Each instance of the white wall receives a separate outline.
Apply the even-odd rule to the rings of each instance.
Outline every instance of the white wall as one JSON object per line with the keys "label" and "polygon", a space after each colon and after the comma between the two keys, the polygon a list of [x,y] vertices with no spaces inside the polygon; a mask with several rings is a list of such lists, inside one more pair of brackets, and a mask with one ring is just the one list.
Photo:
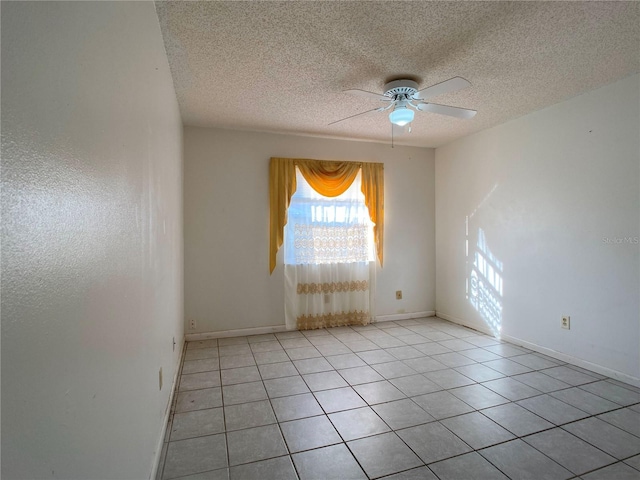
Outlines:
{"label": "white wall", "polygon": [[[465,218],[469,218],[469,249],[472,256],[480,228],[485,232],[488,249],[503,264],[502,335],[521,341],[620,373],[628,380],[640,378],[640,206],[640,79],[637,75],[502,125],[457,141],[436,150],[436,217],[437,289],[436,304],[438,314],[470,325],[483,326],[484,320],[467,299],[465,288],[473,259],[465,255]],[[571,330],[562,330],[560,326],[561,315],[571,315]]]}
{"label": "white wall", "polygon": [[[435,310],[434,161],[433,150],[382,144],[192,127],[184,127],[185,153],[185,320],[196,319],[196,329],[187,329],[188,333],[209,332],[278,325],[284,325],[284,300],[282,250],[278,255],[278,265],[270,277],[268,263],[269,194],[268,179],[270,157],[303,158],[383,162],[385,166],[385,235],[384,268],[378,269],[376,312],[378,316]],[[403,300],[395,300],[395,290],[403,290]]]}
{"label": "white wall", "polygon": [[[144,479],[150,476],[163,430],[163,424],[183,334],[182,255],[182,127],[153,2],[2,2],[2,479]],[[164,370],[164,388],[159,390],[159,368]],[[179,344],[173,351],[172,338]]]}

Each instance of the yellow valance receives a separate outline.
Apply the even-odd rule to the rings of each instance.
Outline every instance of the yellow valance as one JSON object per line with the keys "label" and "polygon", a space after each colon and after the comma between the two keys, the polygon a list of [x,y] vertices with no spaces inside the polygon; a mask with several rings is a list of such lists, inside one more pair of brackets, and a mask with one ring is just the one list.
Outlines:
{"label": "yellow valance", "polygon": [[284,228],[287,222],[287,213],[291,198],[296,190],[296,166],[313,189],[322,195],[329,197],[339,196],[349,188],[355,179],[359,170],[362,171],[362,190],[371,220],[374,224],[374,239],[377,255],[381,265],[383,264],[384,199],[384,168],[382,163],[354,162],[345,162],[301,159],[271,158],[270,167],[270,236],[269,254],[270,262],[270,273],[275,269],[277,252],[283,244]]}

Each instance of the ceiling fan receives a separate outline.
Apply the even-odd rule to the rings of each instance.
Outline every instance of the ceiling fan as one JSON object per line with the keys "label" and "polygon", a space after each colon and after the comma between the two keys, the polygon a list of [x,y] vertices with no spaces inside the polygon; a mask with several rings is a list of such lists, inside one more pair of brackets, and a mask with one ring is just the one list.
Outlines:
{"label": "ceiling fan", "polygon": [[407,79],[401,79],[390,82],[385,85],[383,94],[376,93],[357,89],[347,90],[343,92],[385,102],[385,105],[338,120],[330,123],[330,125],[362,115],[373,112],[380,112],[392,109],[388,119],[393,125],[404,126],[411,123],[414,118],[414,110],[439,114],[464,119],[469,119],[476,115],[477,111],[462,108],[425,102],[426,100],[439,95],[456,91],[468,87],[471,83],[460,77],[455,77],[429,87],[419,90],[417,82]]}

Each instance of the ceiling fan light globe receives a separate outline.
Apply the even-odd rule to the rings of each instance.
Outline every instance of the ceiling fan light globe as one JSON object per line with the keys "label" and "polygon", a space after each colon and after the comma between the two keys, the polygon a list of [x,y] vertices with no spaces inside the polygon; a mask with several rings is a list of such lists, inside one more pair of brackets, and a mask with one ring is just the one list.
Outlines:
{"label": "ceiling fan light globe", "polygon": [[414,117],[414,111],[404,107],[400,108],[393,109],[395,110],[389,114],[389,119],[391,123],[400,126],[404,126],[413,121]]}

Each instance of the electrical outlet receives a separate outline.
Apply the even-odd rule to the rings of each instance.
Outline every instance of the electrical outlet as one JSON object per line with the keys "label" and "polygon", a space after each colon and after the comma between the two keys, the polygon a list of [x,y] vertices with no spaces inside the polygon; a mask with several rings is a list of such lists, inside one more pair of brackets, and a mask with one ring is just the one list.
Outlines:
{"label": "electrical outlet", "polygon": [[163,382],[163,373],[162,366],[159,371],[159,390],[162,390]]}
{"label": "electrical outlet", "polygon": [[396,291],[396,298],[397,300],[401,300],[402,298],[402,292],[403,291],[400,290]]}
{"label": "electrical outlet", "polygon": [[196,321],[195,319],[191,319],[190,322],[190,329],[192,329],[192,330],[196,329]]}
{"label": "electrical outlet", "polygon": [[563,316],[561,320],[561,328],[569,330],[570,328],[570,316]]}

